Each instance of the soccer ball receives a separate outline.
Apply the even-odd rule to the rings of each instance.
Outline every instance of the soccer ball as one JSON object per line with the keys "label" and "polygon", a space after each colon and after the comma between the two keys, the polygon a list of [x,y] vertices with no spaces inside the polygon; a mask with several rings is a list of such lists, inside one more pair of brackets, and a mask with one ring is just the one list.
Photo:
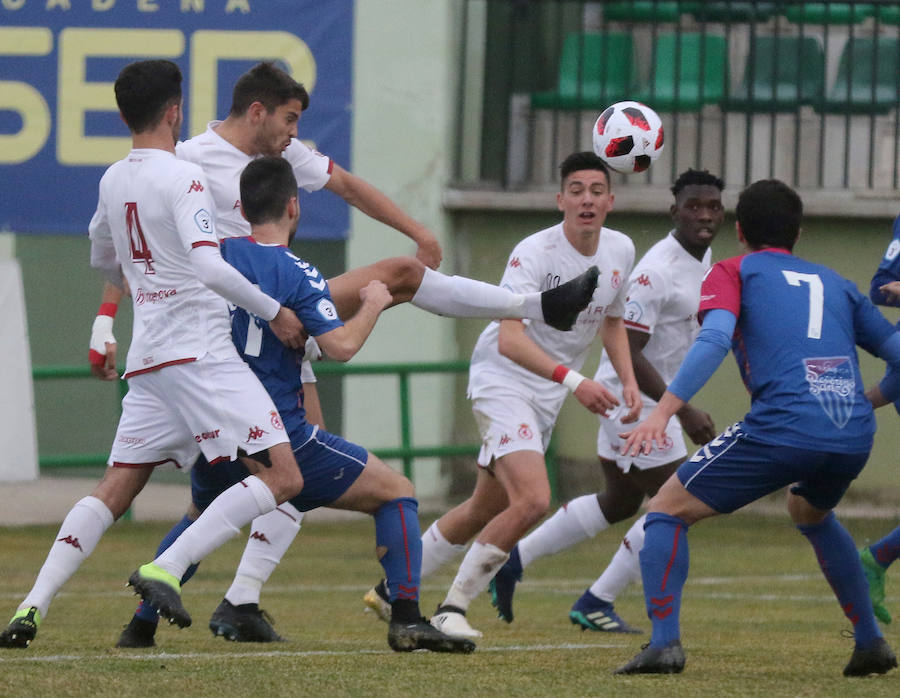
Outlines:
{"label": "soccer ball", "polygon": [[653,109],[641,103],[633,101],[622,101],[607,107],[601,114],[594,124],[592,139],[594,152],[612,169],[620,173],[627,174],[646,171],[662,151],[664,140],[663,129],[660,118]]}

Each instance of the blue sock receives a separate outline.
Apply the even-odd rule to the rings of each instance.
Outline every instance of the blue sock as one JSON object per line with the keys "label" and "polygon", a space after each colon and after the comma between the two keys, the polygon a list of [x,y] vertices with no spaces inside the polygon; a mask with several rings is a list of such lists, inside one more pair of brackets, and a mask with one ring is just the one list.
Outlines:
{"label": "blue sock", "polygon": [[405,497],[392,500],[382,505],[374,515],[375,522],[376,544],[380,552],[385,551],[379,560],[385,572],[389,599],[392,603],[399,599],[418,602],[421,570],[422,552],[421,536],[417,512],[418,504],[416,499]]}
{"label": "blue sock", "polygon": [[511,551],[508,560],[503,564],[507,569],[515,575],[516,580],[521,581],[523,573],[523,568],[521,562],[518,546],[518,544],[516,544]]}
{"label": "blue sock", "polygon": [[846,616],[853,623],[856,646],[865,647],[882,635],[874,617],[868,592],[868,586],[853,539],[831,511],[822,522],[816,525],[798,525],[797,527],[813,546],[821,569],[832,588]]}
{"label": "blue sock", "polygon": [[639,555],[647,613],[652,623],[651,647],[662,647],[680,638],[679,620],[682,590],[688,574],[689,562],[687,535],[688,524],[680,518],[660,513],[648,513],[644,527],[646,539]]}
{"label": "blue sock", "polygon": [[900,525],[884,537],[875,543],[869,546],[870,551],[873,557],[880,565],[886,569],[895,560],[900,556]]}
{"label": "blue sock", "polygon": [[[161,541],[156,553],[157,557],[171,545],[193,522],[189,517],[184,516],[181,521],[175,524]],[[159,619],[158,610],[154,607],[141,601],[138,606],[134,615],[145,621],[156,623]],[[180,583],[183,584],[189,580],[197,570],[198,565],[196,564],[189,567]]]}

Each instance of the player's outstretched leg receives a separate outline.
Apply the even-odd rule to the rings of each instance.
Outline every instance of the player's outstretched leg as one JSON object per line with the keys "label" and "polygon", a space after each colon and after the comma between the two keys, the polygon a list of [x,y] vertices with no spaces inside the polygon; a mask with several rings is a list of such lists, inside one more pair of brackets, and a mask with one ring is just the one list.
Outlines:
{"label": "player's outstretched leg", "polygon": [[570,330],[579,314],[589,304],[597,285],[599,271],[596,265],[592,267],[579,276],[555,288],[542,292],[541,300],[544,322],[558,330]]}
{"label": "player's outstretched leg", "polygon": [[8,625],[0,634],[0,647],[7,648],[27,648],[35,637],[41,621],[41,616],[39,611],[35,606],[18,610],[11,619]]}
{"label": "player's outstretched leg", "polygon": [[141,597],[143,601],[157,608],[160,616],[167,619],[171,624],[175,624],[182,628],[191,626],[191,617],[181,603],[179,580],[157,565],[151,562],[143,565],[130,576],[128,583]]}

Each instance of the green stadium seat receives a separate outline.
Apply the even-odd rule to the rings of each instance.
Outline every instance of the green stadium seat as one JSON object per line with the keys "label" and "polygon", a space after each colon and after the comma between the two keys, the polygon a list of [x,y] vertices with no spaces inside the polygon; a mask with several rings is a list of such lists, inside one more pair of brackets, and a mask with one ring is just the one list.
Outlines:
{"label": "green stadium seat", "polygon": [[827,97],[820,106],[821,111],[836,113],[885,113],[896,107],[900,99],[900,63],[897,56],[900,51],[900,39],[889,37],[861,38],[855,37],[848,40],[843,49],[839,63],[837,78]]}
{"label": "green stadium seat", "polygon": [[570,34],[565,37],[560,58],[558,84],[554,90],[531,93],[531,108],[572,110],[583,109],[602,109],[614,102],[628,98],[633,80],[633,43],[630,34],[611,33],[607,34]]}
{"label": "green stadium seat", "polygon": [[717,1],[718,2],[684,3],[697,6],[691,9],[691,13],[698,21],[731,23],[746,22],[762,22],[768,20],[776,11],[777,7],[775,2],[739,2]]}
{"label": "green stadium seat", "polygon": [[795,111],[801,104],[818,103],[824,97],[825,59],[824,51],[818,39],[810,36],[756,36],[751,43],[741,84],[735,92],[723,101],[723,108],[730,111],[771,112]]}
{"label": "green stadium seat", "polygon": [[635,92],[633,99],[646,103],[657,111],[674,112],[699,111],[704,104],[720,102],[724,96],[726,76],[728,72],[727,48],[725,38],[721,36],[688,32],[660,35],[657,39],[653,54],[651,73],[648,82]]}
{"label": "green stadium seat", "polygon": [[608,21],[620,21],[642,23],[678,22],[682,11],[687,11],[685,6],[702,4],[694,3],[666,1],[627,1],[603,3],[604,18]]}
{"label": "green stadium seat", "polygon": [[875,13],[875,5],[867,3],[815,3],[800,2],[788,4],[784,10],[784,15],[790,22],[808,24],[840,24],[845,25],[859,23]]}

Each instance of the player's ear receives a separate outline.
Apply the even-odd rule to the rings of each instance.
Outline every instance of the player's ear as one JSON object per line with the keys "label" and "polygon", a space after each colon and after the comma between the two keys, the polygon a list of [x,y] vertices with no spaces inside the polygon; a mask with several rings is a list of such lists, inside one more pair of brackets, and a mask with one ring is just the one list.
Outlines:
{"label": "player's ear", "polygon": [[247,110],[247,114],[252,122],[260,121],[268,111],[264,104],[258,101],[253,101]]}
{"label": "player's ear", "polygon": [[294,196],[289,199],[286,210],[289,220],[297,220],[300,216],[300,210],[298,196]]}

